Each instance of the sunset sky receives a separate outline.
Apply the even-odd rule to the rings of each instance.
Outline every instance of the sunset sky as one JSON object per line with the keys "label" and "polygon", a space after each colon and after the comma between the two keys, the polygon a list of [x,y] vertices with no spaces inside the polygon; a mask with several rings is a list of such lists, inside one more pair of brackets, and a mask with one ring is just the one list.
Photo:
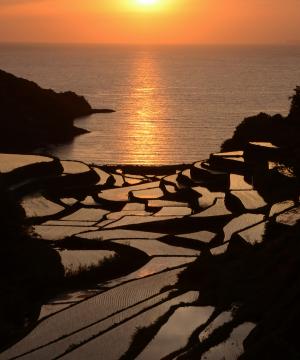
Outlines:
{"label": "sunset sky", "polygon": [[155,0],[0,0],[0,42],[7,42],[104,43],[144,44],[153,43],[185,44],[196,43],[206,44],[219,43],[285,43],[289,44],[300,43],[300,0]]}

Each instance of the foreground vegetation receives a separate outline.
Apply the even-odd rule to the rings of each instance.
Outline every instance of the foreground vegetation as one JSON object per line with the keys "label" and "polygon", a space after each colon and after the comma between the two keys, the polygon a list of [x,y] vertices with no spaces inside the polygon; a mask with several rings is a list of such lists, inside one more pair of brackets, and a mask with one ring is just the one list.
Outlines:
{"label": "foreground vegetation", "polygon": [[8,343],[19,336],[23,335],[24,330],[28,330],[34,321],[38,319],[41,304],[45,301],[54,290],[53,289],[63,280],[64,272],[58,253],[43,242],[31,236],[29,227],[24,226],[25,214],[15,198],[4,187],[0,187],[1,200],[0,205],[1,248],[0,257],[0,274],[1,282],[0,305],[0,347]]}

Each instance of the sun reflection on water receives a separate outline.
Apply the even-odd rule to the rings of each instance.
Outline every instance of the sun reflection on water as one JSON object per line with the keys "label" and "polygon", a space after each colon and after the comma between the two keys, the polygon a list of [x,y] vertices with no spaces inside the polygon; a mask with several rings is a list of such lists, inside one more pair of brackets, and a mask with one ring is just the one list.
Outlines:
{"label": "sun reflection on water", "polygon": [[126,141],[124,145],[124,152],[131,158],[133,163],[146,165],[156,163],[160,163],[161,149],[161,141],[167,140],[167,128],[164,124],[165,113],[166,109],[159,93],[162,87],[161,84],[160,70],[155,58],[146,52],[141,52],[132,66],[132,75],[131,86],[132,92],[128,97],[128,101],[135,104],[136,112],[134,121],[129,120],[128,125],[125,130],[126,132]]}

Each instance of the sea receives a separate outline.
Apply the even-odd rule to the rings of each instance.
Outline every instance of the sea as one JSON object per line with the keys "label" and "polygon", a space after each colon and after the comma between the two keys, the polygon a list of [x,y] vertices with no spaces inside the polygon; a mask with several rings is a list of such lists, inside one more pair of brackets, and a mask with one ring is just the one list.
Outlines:
{"label": "sea", "polygon": [[140,164],[150,165],[191,163],[208,157],[210,153],[218,151],[223,141],[232,136],[237,125],[246,117],[262,112],[287,114],[293,89],[300,84],[300,46],[144,46],[104,45],[64,45],[0,44],[0,68],[14,74],[37,82],[40,86],[58,91],[71,90],[86,97],[93,107],[113,109],[117,112],[110,114],[97,114],[76,120],[76,126],[87,129],[89,133],[76,137],[72,142],[65,144],[57,144],[39,151],[47,152],[64,159],[82,160],[89,163],[104,164]]}

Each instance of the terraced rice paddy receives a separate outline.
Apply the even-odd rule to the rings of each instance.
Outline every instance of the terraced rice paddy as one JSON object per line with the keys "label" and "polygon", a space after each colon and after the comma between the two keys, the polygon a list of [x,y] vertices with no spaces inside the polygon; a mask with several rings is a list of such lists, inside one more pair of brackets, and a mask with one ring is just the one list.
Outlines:
{"label": "terraced rice paddy", "polygon": [[[97,281],[88,289],[67,290],[42,305],[38,323],[21,340],[0,354],[0,360],[19,359],[119,359],[125,354],[134,352],[137,359],[161,359],[174,352],[184,354],[193,346],[199,346],[209,340],[214,346],[201,355],[200,359],[233,359],[243,353],[243,342],[256,325],[249,322],[231,327],[226,341],[218,343],[214,336],[216,331],[234,320],[236,314],[231,310],[219,312],[212,304],[200,305],[202,293],[178,289],[178,277],[187,267],[204,254],[213,257],[223,256],[236,243],[249,246],[263,243],[265,234],[271,221],[290,226],[299,216],[299,208],[291,197],[269,204],[247,180],[242,153],[227,154],[216,154],[207,162],[202,162],[165,174],[155,169],[155,175],[137,174],[123,169],[92,166],[79,162],[61,161],[61,172],[56,179],[68,177],[69,183],[51,190],[45,188],[42,195],[32,194],[23,199],[22,204],[37,236],[59,252],[64,268],[73,270],[100,265],[105,258],[118,256],[123,262],[117,276],[110,277],[108,272],[106,281]],[[30,166],[37,163],[52,164],[52,158],[12,156],[1,155],[4,160],[1,171],[8,172],[21,166],[30,179]],[[152,335],[137,347],[140,328]],[[80,175],[80,194],[75,186]],[[17,183],[11,186],[18,189],[24,185]],[[133,267],[142,256],[140,266]]]}
{"label": "terraced rice paddy", "polygon": [[201,360],[209,360],[222,359],[226,360],[237,359],[243,354],[244,350],[243,343],[246,338],[255,327],[255,324],[251,323],[245,323],[233,329],[228,339],[222,343],[210,349],[209,351],[202,355]]}
{"label": "terraced rice paddy", "polygon": [[[161,359],[174,352],[186,346],[189,338],[196,329],[207,322],[214,310],[214,307],[199,307],[189,306],[187,307],[182,307],[178,308],[165,325],[161,327],[161,329],[148,346],[137,358],[137,359],[141,360]],[[185,332],[181,332],[183,328]]]}

